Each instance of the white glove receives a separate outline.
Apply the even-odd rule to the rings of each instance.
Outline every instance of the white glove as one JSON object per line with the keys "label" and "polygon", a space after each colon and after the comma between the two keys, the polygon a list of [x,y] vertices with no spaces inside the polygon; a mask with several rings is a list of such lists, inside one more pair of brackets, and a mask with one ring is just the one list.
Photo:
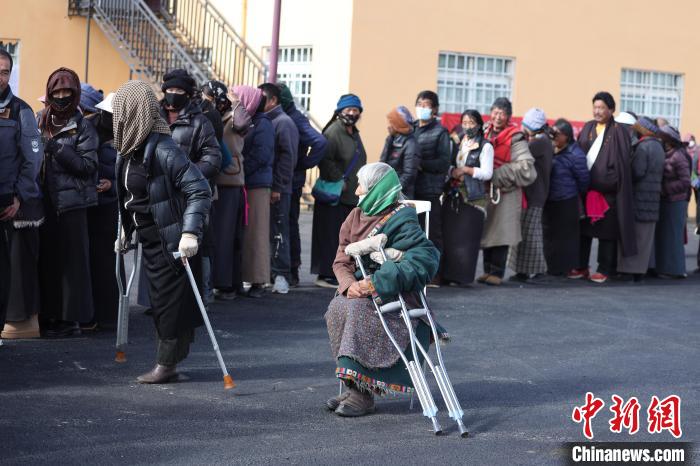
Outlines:
{"label": "white glove", "polygon": [[363,240],[348,244],[345,249],[345,254],[352,257],[357,256],[362,256],[378,250],[386,244],[387,240],[387,236],[384,234],[379,234]]}
{"label": "white glove", "polygon": [[182,257],[186,257],[187,258],[192,257],[197,254],[198,248],[198,244],[197,237],[190,233],[182,233],[181,239],[179,243],[178,250]]}
{"label": "white glove", "polygon": [[115,241],[114,245],[114,249],[115,253],[119,253],[124,249],[125,241],[125,233],[123,228],[120,228],[119,234],[118,237]]}
{"label": "white glove", "polygon": [[[402,259],[404,252],[393,248],[388,248],[384,250],[384,251],[388,259],[393,262],[398,262]],[[371,253],[370,254],[370,258],[375,262],[381,265],[384,263],[384,259],[380,251],[376,251]]]}

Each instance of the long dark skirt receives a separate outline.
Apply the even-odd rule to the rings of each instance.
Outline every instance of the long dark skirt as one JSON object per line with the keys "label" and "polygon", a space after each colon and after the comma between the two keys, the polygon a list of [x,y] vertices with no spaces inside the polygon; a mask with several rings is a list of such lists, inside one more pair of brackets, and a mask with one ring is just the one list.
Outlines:
{"label": "long dark skirt", "polygon": [[676,276],[682,276],[686,274],[685,253],[685,249],[684,245],[688,203],[687,201],[661,201],[659,215],[659,219],[656,225],[655,255],[656,261],[656,270],[658,273]]}
{"label": "long dark skirt", "polygon": [[7,322],[14,322],[25,321],[40,311],[40,295],[38,261],[39,257],[39,228],[30,227],[30,228],[15,229],[11,233],[10,263],[13,271],[10,287],[10,297],[7,312]]}
{"label": "long dark skirt", "polygon": [[239,289],[242,285],[241,265],[243,246],[243,227],[245,204],[242,187],[230,187],[218,186],[219,199],[214,204],[212,210],[212,227],[214,231],[216,253],[212,256],[213,264],[212,283],[214,288],[234,290]]}
{"label": "long dark skirt", "polygon": [[[202,325],[203,321],[197,303],[184,267],[180,261],[167,256],[163,249],[156,227],[152,226],[139,230],[139,240],[142,245],[142,260],[147,278],[149,288],[150,302],[156,329],[161,340],[171,339],[190,334],[192,328]],[[200,292],[202,294],[201,275],[201,261],[198,256],[188,259]]]}
{"label": "long dark skirt", "polygon": [[114,244],[116,233],[118,215],[116,202],[90,207],[87,212],[88,220],[88,228],[90,236],[90,262],[92,282],[92,293],[95,310],[95,320],[101,324],[106,325],[116,324],[118,309],[118,290],[114,268],[115,261]]}
{"label": "long dark skirt", "polygon": [[40,255],[39,260],[41,303],[41,311],[40,316],[43,321],[52,320],[61,320],[75,322],[90,322],[94,316],[94,309],[92,291],[92,282],[90,268],[89,241],[86,209],[77,209],[57,215],[53,206],[45,198],[45,222],[40,228]]}
{"label": "long dark skirt", "polygon": [[474,281],[478,260],[485,217],[484,211],[457,200],[445,202],[442,206],[442,238],[444,251],[441,262],[441,279],[448,281],[455,282],[461,285],[467,285]]}
{"label": "long dark skirt", "polygon": [[562,275],[579,266],[580,244],[579,197],[574,198],[558,201],[548,201],[545,205],[543,213],[544,256],[546,260],[548,273],[554,275]]}
{"label": "long dark skirt", "polygon": [[339,243],[339,236],[341,225],[354,207],[341,204],[334,206],[319,203],[315,203],[314,208],[312,231],[311,268],[311,273],[319,275],[323,277],[334,277],[332,266],[335,259]]}

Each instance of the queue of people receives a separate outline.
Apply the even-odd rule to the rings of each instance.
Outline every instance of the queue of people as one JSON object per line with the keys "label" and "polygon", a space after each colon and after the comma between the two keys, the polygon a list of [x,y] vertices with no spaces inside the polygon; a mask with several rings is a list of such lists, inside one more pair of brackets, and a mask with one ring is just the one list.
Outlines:
{"label": "queue of people", "polygon": [[[175,365],[186,356],[198,318],[192,297],[182,284],[182,272],[162,250],[187,256],[206,301],[261,297],[269,291],[285,295],[299,284],[302,244],[298,230],[301,200],[307,170],[318,166],[319,176],[313,188],[314,205],[310,265],[317,286],[339,289],[338,252],[343,243],[342,226],[373,185],[358,175],[369,161],[358,127],[364,109],[359,95],[343,94],[322,133],[314,129],[284,84],[230,87],[214,80],[199,86],[186,70],[174,69],[163,76],[161,101],[144,83],[130,82],[108,95],[81,81],[74,71],[61,67],[48,76],[43,108],[35,117],[27,104],[12,94],[8,81],[12,57],[0,52],[0,139],[13,150],[2,152],[0,203],[0,272],[5,286],[0,294],[4,338],[68,337],[116,322],[117,294],[112,264],[118,217],[123,227],[115,248],[122,251],[129,242],[140,241],[143,257],[138,299],[154,317],[159,338],[157,365],[142,381],[172,379]],[[431,206],[430,239],[440,257],[434,275],[420,278],[429,286],[501,285],[510,267],[513,281],[536,283],[555,277],[603,282],[622,276],[641,282],[646,275],[685,278],[684,237],[691,186],[698,196],[698,149],[692,136],[681,137],[677,129],[652,118],[617,111],[614,97],[603,91],[592,98],[593,117],[576,136],[571,123],[561,117],[550,125],[543,109],[531,108],[516,126],[510,101],[502,96],[494,101],[488,116],[466,109],[457,128],[450,132],[439,121],[439,97],[427,89],[416,96],[414,114],[405,106],[394,107],[386,114],[388,134],[378,159],[395,172],[403,199],[427,201]],[[591,273],[590,256],[593,239],[598,239],[597,271]],[[483,275],[475,277],[480,251],[483,257]]]}

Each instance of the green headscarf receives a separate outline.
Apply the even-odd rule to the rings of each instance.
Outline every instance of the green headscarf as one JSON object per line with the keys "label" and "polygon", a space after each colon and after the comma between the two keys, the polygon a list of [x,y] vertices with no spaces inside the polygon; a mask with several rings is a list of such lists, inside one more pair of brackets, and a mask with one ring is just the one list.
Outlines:
{"label": "green headscarf", "polygon": [[393,205],[398,201],[402,188],[399,178],[395,170],[390,168],[375,185],[371,187],[367,193],[358,205],[365,215],[370,216],[374,216]]}
{"label": "green headscarf", "polygon": [[278,83],[278,87],[280,90],[280,103],[283,108],[283,110],[288,111],[294,104],[293,97],[290,90],[286,84],[282,83]]}

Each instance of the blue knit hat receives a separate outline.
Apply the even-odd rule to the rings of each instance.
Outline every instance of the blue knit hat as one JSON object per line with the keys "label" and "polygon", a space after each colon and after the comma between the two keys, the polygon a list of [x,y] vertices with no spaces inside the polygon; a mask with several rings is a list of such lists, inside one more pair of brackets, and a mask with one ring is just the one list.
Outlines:
{"label": "blue knit hat", "polygon": [[545,126],[547,122],[546,117],[544,111],[538,108],[532,108],[527,111],[522,120],[522,125],[529,130],[533,132],[539,131]]}
{"label": "blue knit hat", "polygon": [[353,94],[347,94],[342,96],[341,96],[337,104],[336,111],[339,112],[346,108],[353,107],[359,108],[360,112],[362,112],[363,108],[359,97]]}
{"label": "blue knit hat", "polygon": [[81,87],[80,106],[82,110],[92,113],[96,113],[99,111],[94,107],[105,99],[102,92],[95,89],[88,83],[81,83]]}

